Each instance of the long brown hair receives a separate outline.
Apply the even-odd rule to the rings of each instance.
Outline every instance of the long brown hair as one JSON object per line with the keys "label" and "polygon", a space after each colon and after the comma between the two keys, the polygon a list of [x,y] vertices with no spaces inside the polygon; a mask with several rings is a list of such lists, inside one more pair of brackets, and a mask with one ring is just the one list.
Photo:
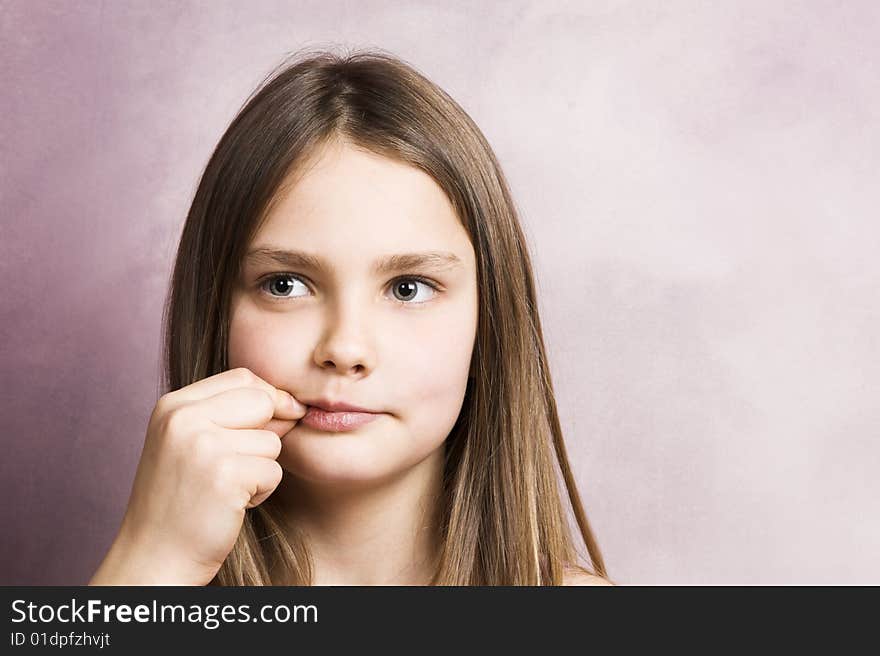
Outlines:
{"label": "long brown hair", "polygon": [[[340,55],[325,51],[301,51],[270,73],[249,97],[220,140],[206,166],[183,227],[164,314],[164,392],[172,391],[227,369],[227,345],[231,291],[241,271],[244,252],[265,219],[286,177],[331,139],[341,139],[372,152],[422,169],[445,191],[470,237],[476,256],[479,314],[469,380],[461,412],[447,439],[440,527],[442,541],[434,585],[560,585],[568,567],[608,578],[597,542],[590,528],[566,454],[538,311],[531,259],[507,183],[490,145],[472,119],[453,99],[411,65],[383,51],[374,49]],[[305,539],[283,532],[284,520],[271,495],[263,504],[248,510],[236,543],[211,585],[277,585],[280,570],[287,584],[310,585],[313,569]],[[560,477],[593,569],[580,563],[560,490]]]}

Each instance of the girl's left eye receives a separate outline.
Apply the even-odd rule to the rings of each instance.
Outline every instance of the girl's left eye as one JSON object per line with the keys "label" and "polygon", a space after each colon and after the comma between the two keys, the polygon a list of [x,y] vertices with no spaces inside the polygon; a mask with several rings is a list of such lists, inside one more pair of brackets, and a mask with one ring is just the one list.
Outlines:
{"label": "girl's left eye", "polygon": [[[392,281],[392,290],[398,303],[406,305],[420,305],[429,301],[433,296],[428,299],[413,302],[419,293],[417,285],[421,284],[432,290],[432,293],[440,291],[439,285],[425,278],[419,276],[400,277]],[[289,281],[293,280],[304,284],[301,278],[295,274],[286,273],[282,274],[272,274],[262,279],[259,285],[261,292],[265,287],[270,288],[267,293],[272,300],[277,301],[302,297],[303,295],[293,296],[285,295],[293,286]],[[272,293],[273,288],[282,295],[276,295]],[[404,298],[396,298],[398,291]],[[278,281],[288,281],[279,286]]]}

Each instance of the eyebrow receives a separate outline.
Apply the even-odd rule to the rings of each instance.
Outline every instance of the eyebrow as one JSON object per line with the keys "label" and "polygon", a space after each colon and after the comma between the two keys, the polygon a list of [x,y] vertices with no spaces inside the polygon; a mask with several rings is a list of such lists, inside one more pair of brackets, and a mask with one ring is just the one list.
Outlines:
{"label": "eyebrow", "polygon": [[[426,268],[441,271],[459,267],[463,265],[463,261],[455,253],[440,251],[425,251],[427,252],[396,254],[382,257],[373,262],[373,272],[378,275],[388,274],[418,268]],[[251,264],[278,264],[286,267],[310,269],[325,272],[330,269],[329,264],[319,256],[299,251],[287,250],[268,247],[257,247],[247,252],[246,261]]]}

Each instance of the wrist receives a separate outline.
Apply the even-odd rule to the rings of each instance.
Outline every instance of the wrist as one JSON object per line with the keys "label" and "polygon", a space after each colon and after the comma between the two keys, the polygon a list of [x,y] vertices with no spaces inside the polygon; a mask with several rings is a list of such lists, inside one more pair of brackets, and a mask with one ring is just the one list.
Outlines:
{"label": "wrist", "polygon": [[92,586],[112,585],[133,586],[203,586],[210,582],[214,574],[187,563],[177,554],[166,548],[156,545],[147,545],[144,541],[135,539],[123,530],[117,535],[108,552],[88,584]]}

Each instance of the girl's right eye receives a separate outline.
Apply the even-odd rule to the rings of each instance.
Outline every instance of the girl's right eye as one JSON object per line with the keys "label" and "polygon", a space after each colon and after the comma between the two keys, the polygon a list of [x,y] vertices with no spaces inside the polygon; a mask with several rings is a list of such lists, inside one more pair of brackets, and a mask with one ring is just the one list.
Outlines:
{"label": "girl's right eye", "polygon": [[[273,300],[281,300],[299,297],[287,295],[293,286],[292,282],[288,282],[279,286],[278,281],[298,281],[302,284],[302,280],[293,274],[273,274],[262,279],[259,284],[259,288],[262,292],[268,286],[270,291],[266,292]],[[271,292],[278,292],[278,295]]]}

